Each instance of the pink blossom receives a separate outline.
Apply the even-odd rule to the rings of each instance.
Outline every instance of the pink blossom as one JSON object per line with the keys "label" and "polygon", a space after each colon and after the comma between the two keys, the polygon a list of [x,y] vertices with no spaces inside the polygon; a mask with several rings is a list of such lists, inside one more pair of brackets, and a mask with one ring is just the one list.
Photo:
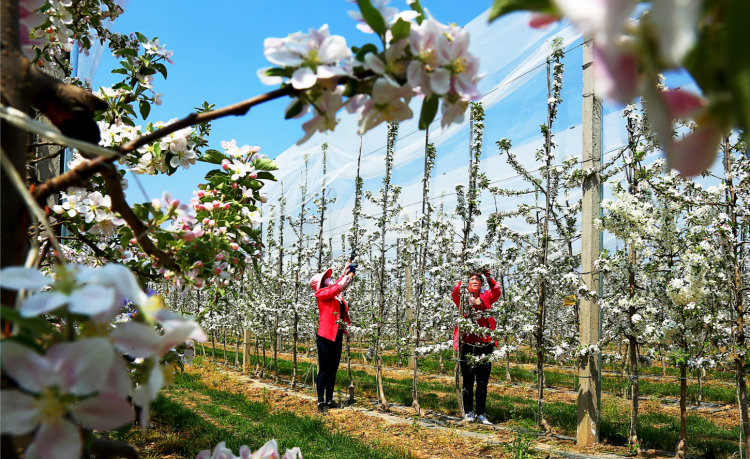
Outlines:
{"label": "pink blossom", "polygon": [[531,12],[528,23],[531,28],[541,29],[561,19],[561,17],[556,15],[544,13]]}
{"label": "pink blossom", "polygon": [[[20,436],[36,431],[33,442],[27,451],[42,459],[78,459],[82,452],[82,444],[77,426],[72,421],[78,422],[88,429],[109,430],[117,428],[131,421],[133,417],[132,408],[122,395],[111,392],[101,392],[104,387],[114,360],[118,359],[107,339],[98,338],[59,343],[53,346],[42,356],[25,346],[13,341],[4,341],[3,346],[3,369],[20,386],[33,396],[15,389],[2,391],[3,408],[2,413],[2,433]],[[114,386],[130,385],[129,377],[124,366],[118,366],[119,372],[114,374]],[[89,396],[84,400],[76,403],[76,399],[82,396]]]}

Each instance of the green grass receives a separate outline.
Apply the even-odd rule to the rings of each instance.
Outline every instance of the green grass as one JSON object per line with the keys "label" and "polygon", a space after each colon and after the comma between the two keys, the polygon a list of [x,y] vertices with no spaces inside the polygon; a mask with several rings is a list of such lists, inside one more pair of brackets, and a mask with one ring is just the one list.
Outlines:
{"label": "green grass", "polygon": [[[645,397],[668,398],[680,398],[680,387],[676,380],[672,381],[657,381],[642,379],[639,385],[639,395]],[[735,404],[737,400],[734,386],[715,384],[704,385],[702,401],[707,402],[713,402],[725,404]],[[578,379],[574,374],[550,369],[545,369],[545,382],[551,386],[557,388],[577,389]],[[602,376],[602,390],[607,393],[619,395],[628,383],[627,376],[620,378],[616,376]],[[510,370],[512,381],[532,384],[536,384],[536,377],[534,372],[527,369],[511,366]],[[419,371],[430,374],[440,374],[439,362],[436,357],[419,359]],[[687,385],[687,399],[689,404],[696,403],[698,395],[698,386],[696,381],[691,379]],[[493,365],[492,374],[494,381],[505,381],[505,372],[504,365]],[[445,369],[448,374],[452,374],[453,368],[453,357],[450,351],[445,351],[444,360]],[[385,366],[397,367],[397,357],[393,355],[384,355],[383,359]],[[230,364],[234,364],[235,350],[227,348],[227,357]],[[352,354],[352,363],[364,363],[360,354]],[[223,362],[223,348],[217,347],[216,358]],[[272,352],[267,351],[267,362],[272,359]],[[300,374],[304,373],[310,365],[306,365]],[[255,359],[253,355],[250,360],[254,366]],[[209,356],[211,351],[207,350]],[[406,360],[402,359],[405,365]]]}
{"label": "green grass", "polygon": [[[728,456],[737,450],[736,442],[739,434],[739,426],[728,430],[720,428],[706,419],[692,413],[687,416],[688,444],[694,454],[711,449],[720,456]],[[487,408],[490,419],[497,423],[508,423],[530,428],[535,425],[536,399],[500,395],[492,392],[488,395]],[[638,431],[642,447],[669,450],[673,450],[679,430],[679,418],[662,414],[641,413],[639,417]],[[423,408],[455,415],[458,409],[452,385],[434,381],[419,381],[418,386],[420,404]],[[568,435],[575,436],[577,420],[577,406],[570,403],[550,402],[545,404],[545,414],[552,424]],[[613,403],[604,403],[601,427],[602,436],[618,433],[627,437],[630,425],[629,410],[622,410]],[[385,395],[390,402],[410,406],[413,400],[411,393],[411,379],[398,379],[385,377],[384,382]],[[357,393],[376,394],[375,377],[362,370],[352,369]],[[345,398],[344,392],[349,383],[343,361],[337,376],[336,390],[340,399]],[[278,363],[280,376],[286,379],[290,377],[292,369],[291,361],[279,358]],[[671,395],[657,384],[641,382],[641,387],[660,396]],[[526,379],[531,382],[531,372],[516,368],[510,368],[515,381]],[[553,386],[563,382],[562,377],[567,375],[550,372],[546,378]],[[304,375],[310,368],[310,363],[298,362],[298,375]],[[303,382],[310,384],[311,370]],[[234,355],[227,352],[230,362],[234,362]],[[266,367],[266,375],[272,375],[272,370]],[[709,388],[705,386],[704,395]],[[504,380],[504,368],[501,376]]]}
{"label": "green grass", "polygon": [[[282,454],[287,448],[300,447],[305,458],[359,459],[396,458],[408,457],[392,449],[369,445],[344,433],[331,432],[319,418],[298,415],[290,412],[270,413],[268,404],[250,401],[242,395],[211,388],[200,382],[200,375],[183,373],[176,375],[174,385],[165,392],[187,397],[200,406],[200,411],[211,418],[215,422],[208,422],[195,411],[161,394],[152,407],[152,420],[159,425],[159,435],[145,440],[147,444],[156,441],[145,457],[161,457],[170,454],[193,458],[201,450],[212,449],[223,440],[237,455],[241,445],[247,445],[256,450],[270,439],[276,439]],[[127,433],[114,434],[116,439],[142,445],[138,432],[133,430]]]}

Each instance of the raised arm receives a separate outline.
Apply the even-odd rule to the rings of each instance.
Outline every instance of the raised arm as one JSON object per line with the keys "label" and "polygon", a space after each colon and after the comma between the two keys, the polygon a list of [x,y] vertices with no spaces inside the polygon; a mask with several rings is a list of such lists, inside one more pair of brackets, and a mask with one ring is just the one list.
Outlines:
{"label": "raised arm", "polygon": [[500,286],[491,276],[489,269],[485,269],[483,273],[484,274],[490,288],[489,301],[491,304],[497,301],[501,296],[501,290]]}
{"label": "raised arm", "polygon": [[315,292],[315,297],[322,300],[326,301],[331,299],[343,292],[342,284],[341,286],[339,282],[330,287],[320,289]]}
{"label": "raised arm", "polygon": [[454,288],[452,294],[452,298],[457,307],[460,307],[460,290],[461,282],[459,281]]}

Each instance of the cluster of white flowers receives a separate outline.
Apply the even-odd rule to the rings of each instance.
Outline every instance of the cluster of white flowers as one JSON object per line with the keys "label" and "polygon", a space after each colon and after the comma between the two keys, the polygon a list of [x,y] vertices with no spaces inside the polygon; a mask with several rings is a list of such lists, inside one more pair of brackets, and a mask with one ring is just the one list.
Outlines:
{"label": "cluster of white flowers", "polygon": [[[408,105],[414,95],[430,98],[436,94],[442,101],[442,126],[462,121],[470,100],[478,99],[481,95],[476,85],[481,77],[479,73],[479,60],[468,52],[469,34],[462,27],[441,24],[432,17],[426,18],[419,24],[415,21],[419,14],[413,11],[396,14],[397,10],[384,6],[388,1],[382,1],[380,11],[389,22],[384,37],[385,51],[379,55],[374,51],[367,52],[357,60],[343,37],[331,34],[327,25],[304,33],[298,32],[283,38],[269,38],[264,41],[266,59],[284,69],[262,68],[257,73],[263,83],[271,85],[281,84],[286,76],[294,88],[308,91],[294,98],[287,109],[287,117],[302,117],[313,107],[314,117],[302,125],[306,135],[297,143],[303,143],[315,133],[334,129],[337,125],[336,114],[344,106],[350,113],[359,113],[360,135],[383,122],[401,122],[414,116]],[[359,65],[377,75],[370,93],[358,94],[344,101],[345,86],[330,84],[331,77],[346,76],[355,79],[353,69]],[[394,41],[391,26],[397,22],[409,24],[409,34]],[[356,20],[363,21],[359,12],[352,12]],[[372,31],[366,24],[360,24],[360,29]]]}
{"label": "cluster of white flowers", "polygon": [[81,189],[72,189],[70,194],[63,192],[61,198],[62,204],[53,206],[53,211],[59,215],[65,214],[69,217],[83,216],[85,224],[96,223],[89,228],[88,232],[94,234],[101,234],[105,236],[112,236],[117,228],[123,225],[124,221],[111,212],[111,200],[109,196],[105,196],[99,191],[91,192]]}

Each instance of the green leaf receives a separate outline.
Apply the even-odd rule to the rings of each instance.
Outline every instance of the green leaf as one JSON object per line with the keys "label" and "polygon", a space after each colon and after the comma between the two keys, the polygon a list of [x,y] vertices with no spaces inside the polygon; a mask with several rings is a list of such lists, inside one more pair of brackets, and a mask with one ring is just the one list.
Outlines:
{"label": "green leaf", "polygon": [[138,218],[143,221],[147,221],[150,207],[151,207],[150,202],[149,204],[136,204],[132,206],[133,211]]}
{"label": "green leaf", "polygon": [[409,37],[410,29],[410,22],[404,21],[401,17],[393,25],[391,29],[393,37],[391,43],[394,43],[402,39]]}
{"label": "green leaf", "polygon": [[266,70],[266,76],[273,76],[286,77],[291,78],[292,74],[292,70],[290,69],[278,68],[270,68]]}
{"label": "green leaf", "polygon": [[129,242],[134,236],[132,231],[129,227],[125,226],[121,231],[120,238],[120,243],[122,247],[128,247],[129,243]]}
{"label": "green leaf", "polygon": [[210,180],[213,177],[217,175],[226,175],[226,174],[223,170],[217,169],[215,169],[210,171],[205,175],[204,179],[206,180]]}
{"label": "green leaf", "polygon": [[200,161],[215,164],[221,164],[222,160],[229,158],[222,153],[216,150],[208,149],[198,160]]}
{"label": "green leaf", "polygon": [[151,67],[145,67],[141,69],[139,73],[143,75],[152,75],[156,73],[156,69],[155,69]]}
{"label": "green leaf", "polygon": [[419,124],[419,130],[426,130],[434,119],[436,115],[438,109],[439,103],[439,98],[437,95],[433,95],[429,98],[424,100],[421,110]]}
{"label": "green leaf", "polygon": [[302,100],[298,98],[293,106],[286,111],[285,115],[285,119],[290,119],[295,117],[300,114],[305,105],[302,101]]}
{"label": "green leaf", "polygon": [[140,100],[142,101],[139,101],[139,110],[141,115],[144,120],[146,120],[150,112],[151,106],[149,102],[144,100]]}
{"label": "green leaf", "polygon": [[138,55],[137,51],[131,48],[124,48],[114,52],[115,55],[128,56],[130,56],[137,57]]}
{"label": "green leaf", "polygon": [[124,103],[120,104],[117,105],[130,114],[134,117],[136,117],[136,114],[132,106],[128,104]]}
{"label": "green leaf", "polygon": [[416,19],[418,25],[421,25],[422,21],[426,18],[426,16],[422,7],[419,1],[420,0],[413,0],[413,1],[410,6],[412,10],[417,12],[421,14]]}
{"label": "green leaf", "polygon": [[492,7],[491,6],[488,20],[491,22],[500,17],[506,14],[517,11],[532,11],[539,12],[556,13],[556,8],[552,5],[551,0],[494,0]]}
{"label": "green leaf", "polygon": [[129,71],[132,71],[133,69],[132,64],[126,60],[122,60],[124,61],[120,61],[120,63],[123,67]]}
{"label": "green leaf", "polygon": [[126,75],[129,73],[126,69],[122,68],[118,68],[111,71],[112,74],[122,74]]}
{"label": "green leaf", "polygon": [[135,32],[135,34],[140,43],[147,43],[148,41],[148,39],[142,34],[138,32]]}
{"label": "green leaf", "polygon": [[167,69],[165,65],[160,63],[154,63],[150,65],[162,74],[165,80],[167,79]]}
{"label": "green leaf", "polygon": [[384,19],[378,9],[377,9],[371,4],[370,0],[356,0],[365,21],[381,38],[384,37],[386,30],[386,24]]}
{"label": "green leaf", "polygon": [[18,326],[34,333],[38,335],[42,335],[54,332],[53,326],[45,320],[39,317],[27,318],[22,317],[18,311],[12,308],[5,306],[0,306],[0,315],[4,321],[14,322]]}
{"label": "green leaf", "polygon": [[356,54],[356,59],[361,62],[364,62],[365,55],[370,52],[376,53],[377,55],[378,50],[377,46],[373,44],[368,43],[358,50]]}
{"label": "green leaf", "polygon": [[123,123],[132,127],[135,127],[135,123],[129,118],[125,116],[121,117],[121,119]]}
{"label": "green leaf", "polygon": [[254,161],[253,165],[256,170],[265,171],[271,171],[279,169],[273,160],[266,158],[262,159],[258,159]]}
{"label": "green leaf", "polygon": [[272,174],[270,172],[260,171],[261,172],[257,172],[257,178],[262,180],[277,181],[276,177]]}
{"label": "green leaf", "polygon": [[125,83],[123,81],[112,86],[113,91],[114,90],[119,89],[132,90],[132,88]]}
{"label": "green leaf", "polygon": [[[249,179],[246,179],[242,180],[241,185],[245,186],[246,188],[250,188],[256,191],[261,189],[264,185],[263,182],[258,181],[258,180]],[[218,186],[217,189],[219,188]]]}

